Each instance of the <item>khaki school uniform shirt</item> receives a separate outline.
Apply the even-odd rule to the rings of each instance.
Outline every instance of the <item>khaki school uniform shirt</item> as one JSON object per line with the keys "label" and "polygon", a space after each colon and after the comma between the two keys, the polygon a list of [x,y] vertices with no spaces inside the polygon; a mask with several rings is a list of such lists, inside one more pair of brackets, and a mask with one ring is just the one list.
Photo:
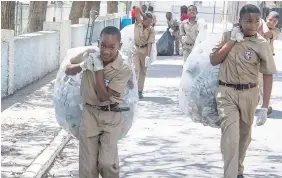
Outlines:
{"label": "khaki school uniform shirt", "polygon": [[[258,34],[251,37],[245,37],[243,42],[236,42],[230,51],[227,55],[224,61],[221,63],[219,75],[219,80],[220,80],[226,83],[233,84],[241,84],[258,83],[258,73],[259,71],[264,74],[273,74],[276,72],[276,68],[273,57],[271,48],[268,42],[261,36]],[[224,33],[221,40],[217,44],[212,50],[211,57],[220,49],[224,46],[224,44],[230,39],[231,33],[230,31]]]}
{"label": "khaki school uniform shirt", "polygon": [[140,17],[136,17],[136,21],[134,30],[134,34],[135,44],[139,46],[142,46],[147,44],[150,43],[152,44],[155,43],[155,32],[154,27],[151,26],[147,28],[144,28],[142,23],[142,19]]}
{"label": "khaki school uniform shirt", "polygon": [[199,32],[198,26],[197,19],[196,20],[194,23],[190,23],[189,19],[185,20],[180,24],[180,35],[181,37],[185,36],[184,40],[182,40],[183,46],[184,49],[187,45],[189,46],[194,45],[195,42],[198,34]]}
{"label": "khaki school uniform shirt", "polygon": [[97,93],[97,85],[96,81],[95,72],[93,71],[87,70],[83,72],[82,80],[81,85],[81,92],[83,99],[84,103],[87,103],[93,105],[101,105],[112,104],[117,102],[120,103],[123,101],[124,93],[127,83],[131,75],[132,71],[130,67],[125,63],[121,55],[119,54],[116,60],[109,64],[105,66],[103,70],[105,82],[108,87],[113,90],[121,94],[121,96],[119,97],[112,96],[109,102],[105,102],[101,103],[98,98]]}

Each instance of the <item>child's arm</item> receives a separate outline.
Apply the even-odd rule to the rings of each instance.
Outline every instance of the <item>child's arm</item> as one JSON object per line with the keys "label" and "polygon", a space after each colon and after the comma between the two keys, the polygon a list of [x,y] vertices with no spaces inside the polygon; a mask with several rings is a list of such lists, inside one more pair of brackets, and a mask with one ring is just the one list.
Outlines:
{"label": "child's arm", "polygon": [[97,95],[100,102],[105,102],[116,101],[116,98],[119,98],[124,91],[127,83],[131,75],[131,69],[129,68],[124,68],[115,78],[111,80],[108,86],[105,85],[104,79],[104,75],[102,70],[95,72],[97,83]]}
{"label": "child's arm", "polygon": [[230,50],[231,50],[233,46],[236,42],[237,41],[232,41],[230,40],[224,44],[219,50],[212,55],[210,57],[210,63],[214,66],[219,64],[223,62],[225,58],[228,54]]}
{"label": "child's arm", "polygon": [[82,70],[81,65],[80,67],[80,63],[78,64],[71,64],[67,65],[67,67],[65,73],[67,75],[75,75],[81,72]]}
{"label": "child's arm", "polygon": [[224,33],[223,34],[221,40],[218,41],[218,42],[212,50],[212,53],[210,55],[210,63],[214,66],[219,64],[222,63],[229,52],[232,48],[236,41],[234,41],[230,40],[231,33],[230,32],[226,32]]}
{"label": "child's arm", "polygon": [[261,60],[260,61],[260,72],[263,73],[263,102],[262,107],[264,108],[268,108],[271,95],[272,88],[273,82],[273,75],[276,71],[276,68],[270,45],[265,40],[260,46],[258,53]]}
{"label": "child's arm", "polygon": [[104,102],[109,101],[111,96],[121,97],[120,96],[120,94],[112,90],[105,85],[103,70],[102,70],[95,72],[95,73],[97,84],[97,92],[98,100],[99,98],[100,102]]}
{"label": "child's arm", "polygon": [[273,82],[273,74],[263,74],[263,101],[262,108],[268,108],[270,100],[272,90]]}

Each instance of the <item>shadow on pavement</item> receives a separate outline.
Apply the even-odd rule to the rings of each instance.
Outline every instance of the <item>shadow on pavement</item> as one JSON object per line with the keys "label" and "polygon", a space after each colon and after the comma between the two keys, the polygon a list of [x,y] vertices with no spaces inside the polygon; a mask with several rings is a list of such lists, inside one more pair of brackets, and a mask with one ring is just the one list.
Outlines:
{"label": "shadow on pavement", "polygon": [[147,78],[177,78],[181,77],[182,71],[182,66],[180,65],[169,65],[163,64],[165,65],[159,64],[155,64],[157,65],[152,65],[149,69],[147,73]]}
{"label": "shadow on pavement", "polygon": [[[199,174],[199,177],[208,177],[204,175],[211,175],[218,177],[222,174],[220,165],[215,167],[217,161],[207,161],[199,163],[194,159],[193,161],[192,157],[197,155],[190,155],[191,159],[184,158],[183,155],[184,153],[172,151],[172,150],[178,142],[167,139],[163,139],[158,137],[149,137],[139,141],[138,145],[143,146],[154,148],[150,151],[145,151],[141,153],[129,155],[120,159],[121,167],[124,171],[122,171],[123,175],[121,177],[125,178],[141,175],[147,177],[172,177],[170,178],[178,177],[180,178],[187,177],[187,173],[191,172]],[[208,155],[218,154],[217,153],[211,153]]]}
{"label": "shadow on pavement", "polygon": [[274,82],[275,81],[280,81],[278,82],[282,81],[282,72],[280,71],[276,73],[275,73],[273,77]]}
{"label": "shadow on pavement", "polygon": [[142,99],[140,99],[140,101],[144,101],[149,102],[147,101],[152,102],[158,104],[165,105],[170,103],[174,103],[174,102],[171,98],[165,97],[145,97]]}
{"label": "shadow on pavement", "polygon": [[55,79],[57,72],[57,70],[54,71],[48,74],[42,78],[27,86],[17,91],[12,95],[1,99],[1,112],[2,112],[10,107],[15,104],[23,101],[27,98],[28,98],[31,93],[35,92],[35,95],[39,97],[41,100],[41,98],[40,94],[45,93],[45,91],[41,91],[41,88],[45,86],[46,84],[51,85],[50,87],[48,86],[52,92],[53,90],[53,83],[49,83]]}
{"label": "shadow on pavement", "polygon": [[277,110],[273,110],[272,114],[269,115],[270,119],[282,119],[282,111]]}

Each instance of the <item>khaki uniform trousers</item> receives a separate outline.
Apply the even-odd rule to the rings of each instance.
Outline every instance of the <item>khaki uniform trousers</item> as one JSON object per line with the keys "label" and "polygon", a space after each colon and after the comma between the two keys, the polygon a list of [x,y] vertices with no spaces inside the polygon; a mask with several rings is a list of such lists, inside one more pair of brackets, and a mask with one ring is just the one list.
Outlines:
{"label": "khaki uniform trousers", "polygon": [[183,49],[183,65],[184,65],[187,59],[191,52],[192,51],[193,45],[188,45],[190,46],[185,45],[185,47]]}
{"label": "khaki uniform trousers", "polygon": [[119,178],[119,163],[117,142],[118,142],[121,130],[121,112],[102,111],[95,109],[90,106],[85,105],[83,112],[83,118],[80,125],[79,136],[79,178],[99,178],[99,174],[104,178]]}
{"label": "khaki uniform trousers", "polygon": [[245,90],[235,90],[232,88],[223,86],[219,86],[216,93],[216,98],[221,125],[222,136],[221,137],[221,151],[223,155],[224,165],[224,178],[237,178],[238,175],[242,175],[244,170],[243,161],[244,161],[247,149],[251,141],[251,137],[252,125],[254,119],[254,115],[258,101],[258,87],[253,88]]}
{"label": "khaki uniform trousers", "polygon": [[147,67],[145,67],[145,59],[147,55],[148,50],[147,46],[143,48],[134,47],[133,52],[133,60],[135,68],[136,77],[138,84],[138,90],[139,92],[143,92],[145,80],[146,75],[147,71]]}
{"label": "khaki uniform trousers", "polygon": [[173,39],[175,44],[175,52],[178,54],[180,54],[180,38],[179,31],[174,31],[172,34]]}

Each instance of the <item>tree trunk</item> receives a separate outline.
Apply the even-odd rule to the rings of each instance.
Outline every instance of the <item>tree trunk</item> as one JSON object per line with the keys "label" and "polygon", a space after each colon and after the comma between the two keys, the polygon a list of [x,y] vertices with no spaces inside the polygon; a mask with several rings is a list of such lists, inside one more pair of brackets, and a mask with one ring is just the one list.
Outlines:
{"label": "tree trunk", "polygon": [[43,24],[46,20],[46,16],[47,6],[48,1],[30,1],[29,10],[28,22],[27,27],[27,32],[30,33],[39,31],[43,30]]}
{"label": "tree trunk", "polygon": [[1,29],[8,29],[15,30],[15,9],[16,1],[1,1]]}
{"label": "tree trunk", "polygon": [[85,5],[84,6],[83,13],[82,17],[85,18],[90,18],[90,11],[93,10],[97,11],[99,15],[100,9],[100,5],[101,1],[86,1]]}
{"label": "tree trunk", "polygon": [[72,3],[71,12],[70,10],[69,20],[71,20],[71,24],[78,24],[79,22],[79,18],[81,18],[83,14],[84,5],[86,4],[85,1],[73,1]]}
{"label": "tree trunk", "polygon": [[110,14],[117,13],[118,11],[118,1],[107,1],[107,13]]}

